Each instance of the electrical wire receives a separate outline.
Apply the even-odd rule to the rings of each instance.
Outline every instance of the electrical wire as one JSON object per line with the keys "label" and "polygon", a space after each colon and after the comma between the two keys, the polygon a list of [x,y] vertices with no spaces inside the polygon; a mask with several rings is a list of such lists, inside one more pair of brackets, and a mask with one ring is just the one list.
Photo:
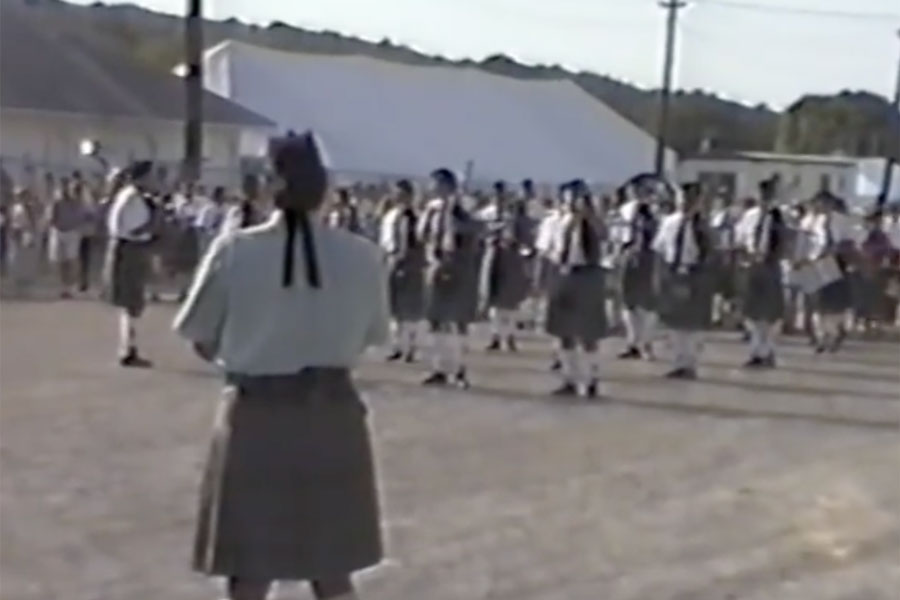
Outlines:
{"label": "electrical wire", "polygon": [[727,8],[786,14],[832,18],[870,20],[895,20],[900,21],[900,13],[892,13],[856,12],[839,10],[821,9],[781,6],[754,2],[746,0],[696,0],[699,5],[712,5]]}

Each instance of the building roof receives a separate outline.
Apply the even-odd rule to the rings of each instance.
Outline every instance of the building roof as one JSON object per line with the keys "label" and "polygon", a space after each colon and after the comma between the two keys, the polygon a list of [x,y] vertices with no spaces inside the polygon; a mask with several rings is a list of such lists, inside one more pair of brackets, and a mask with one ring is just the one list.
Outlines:
{"label": "building roof", "polygon": [[[33,9],[2,0],[0,6],[0,108],[115,117],[184,120],[185,81],[169,73],[153,70],[100,44],[80,38],[42,22],[38,13],[28,14]],[[264,117],[215,94],[206,91],[203,98],[204,120],[211,123],[249,126],[270,127],[274,124]]]}
{"label": "building roof", "polygon": [[338,56],[292,53],[228,40],[206,52],[206,87],[273,119],[283,129],[316,131],[335,170],[357,173],[414,176],[426,174],[438,166],[465,172],[470,162],[473,181],[533,179],[537,182],[552,183],[579,177],[598,184],[617,184],[654,166],[655,139],[568,80],[521,80],[492,74],[473,68],[418,66],[388,62],[364,56]]}
{"label": "building roof", "polygon": [[770,162],[841,166],[852,167],[856,165],[857,160],[851,157],[828,155],[813,155],[750,151],[713,151],[706,153],[701,153],[682,156],[682,161],[733,161],[756,162]]}

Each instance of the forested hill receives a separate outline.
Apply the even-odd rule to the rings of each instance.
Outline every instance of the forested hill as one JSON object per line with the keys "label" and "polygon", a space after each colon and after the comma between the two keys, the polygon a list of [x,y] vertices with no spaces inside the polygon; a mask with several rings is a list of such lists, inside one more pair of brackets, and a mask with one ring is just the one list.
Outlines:
{"label": "forested hill", "polygon": [[[704,146],[724,150],[773,150],[821,154],[882,155],[888,150],[900,157],[900,116],[885,98],[865,92],[846,92],[830,97],[812,96],[799,99],[782,114],[763,106],[750,107],[698,91],[678,91],[673,98],[671,143],[677,151],[692,153]],[[491,56],[482,61],[452,61],[436,56],[428,56],[385,39],[375,43],[331,32],[314,32],[276,22],[263,26],[242,23],[234,18],[223,21],[206,21],[205,42],[207,47],[226,39],[235,39],[258,45],[309,53],[365,55],[385,60],[421,65],[472,66],[501,75],[525,79],[569,78],[588,92],[648,131],[655,132],[657,95],[655,90],[642,89],[607,76],[588,72],[570,72],[558,66],[528,66],[502,55]],[[37,12],[49,25],[66,28],[77,35],[109,43],[118,51],[129,54],[160,69],[169,70],[183,59],[183,23],[180,19],[131,5],[104,5],[78,6],[55,0],[0,0],[3,6],[15,3]]]}

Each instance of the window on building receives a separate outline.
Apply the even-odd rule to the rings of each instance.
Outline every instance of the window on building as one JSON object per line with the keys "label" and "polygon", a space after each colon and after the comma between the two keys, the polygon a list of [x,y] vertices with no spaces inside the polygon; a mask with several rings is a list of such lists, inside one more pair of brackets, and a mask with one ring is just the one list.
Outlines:
{"label": "window on building", "polygon": [[832,191],[832,186],[831,175],[827,173],[820,174],[820,191]]}

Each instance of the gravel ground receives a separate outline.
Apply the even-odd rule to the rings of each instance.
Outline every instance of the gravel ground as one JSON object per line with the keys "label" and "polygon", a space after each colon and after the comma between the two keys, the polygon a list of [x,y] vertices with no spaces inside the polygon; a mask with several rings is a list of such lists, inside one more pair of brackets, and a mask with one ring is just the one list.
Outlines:
{"label": "gravel ground", "polygon": [[[900,591],[900,345],[852,343],[839,357],[815,357],[799,341],[787,342],[779,371],[752,375],[737,370],[745,351],[732,336],[717,335],[707,343],[701,382],[683,383],[660,379],[665,364],[606,362],[602,403],[562,402],[545,396],[555,383],[546,370],[549,345],[544,338],[528,337],[519,356],[472,354],[474,389],[468,393],[420,389],[421,366],[384,366],[374,355],[359,371],[371,411],[382,490],[389,557],[383,566],[359,575],[363,600],[898,600]],[[4,600],[213,600],[219,588],[187,570],[196,488],[217,395],[217,378],[168,331],[171,308],[153,306],[143,326],[145,345],[158,368],[145,372],[125,372],[114,366],[115,326],[111,312],[94,302],[3,303],[0,309],[0,470],[0,596]],[[308,599],[306,589],[286,584],[277,598]],[[604,352],[614,355],[619,342],[610,340]]]}

